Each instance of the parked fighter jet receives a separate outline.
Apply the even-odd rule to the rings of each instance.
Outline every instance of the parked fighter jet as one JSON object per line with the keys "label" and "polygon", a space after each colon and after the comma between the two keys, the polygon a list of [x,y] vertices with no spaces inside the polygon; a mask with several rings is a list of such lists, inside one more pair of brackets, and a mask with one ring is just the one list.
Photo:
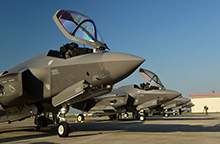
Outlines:
{"label": "parked fighter jet", "polygon": [[182,112],[181,109],[183,105],[188,104],[186,103],[190,102],[190,99],[182,97],[177,97],[179,98],[176,98],[160,106],[163,107],[164,111],[165,118],[166,117],[170,116],[168,115],[172,113],[174,115],[178,114],[177,113],[177,109],[178,111],[178,112],[181,116]]}
{"label": "parked fighter jet", "polygon": [[[72,107],[85,111],[94,112],[97,116],[107,115],[111,118],[109,119],[115,119],[117,113],[121,114],[122,113],[124,114],[124,118],[125,117],[129,116],[127,112],[131,112],[135,113],[136,117],[138,116],[137,110],[139,113],[139,117],[141,121],[144,121],[146,116],[146,112],[150,112],[159,106],[181,95],[179,92],[174,91],[170,90],[166,90],[156,74],[148,70],[146,70],[141,68],[140,67],[139,72],[144,78],[147,82],[151,84],[149,87],[142,87],[142,88],[137,85],[133,85],[125,86],[119,88],[113,89],[111,93],[101,96],[73,105]],[[80,114],[77,119],[79,121],[83,120],[84,118],[82,114]]]}
{"label": "parked fighter jet", "polygon": [[76,56],[66,59],[61,54],[59,51],[51,50],[32,59],[11,68],[3,72],[0,77],[0,122],[11,122],[19,120],[19,121],[31,116],[36,116],[36,121],[39,126],[48,124],[45,117],[39,116],[44,112],[58,113],[59,124],[58,129],[58,135],[61,137],[66,137],[69,133],[69,126],[65,118],[65,114],[68,112],[69,106],[92,98],[110,92],[114,84],[130,75],[130,74],[145,60],[136,56],[128,54],[120,53],[107,52],[108,47],[102,41],[93,21],[88,17],[77,12],[64,10],[58,10],[53,17],[55,22],[64,35],[69,39],[95,48],[94,50],[87,48],[76,48]]}

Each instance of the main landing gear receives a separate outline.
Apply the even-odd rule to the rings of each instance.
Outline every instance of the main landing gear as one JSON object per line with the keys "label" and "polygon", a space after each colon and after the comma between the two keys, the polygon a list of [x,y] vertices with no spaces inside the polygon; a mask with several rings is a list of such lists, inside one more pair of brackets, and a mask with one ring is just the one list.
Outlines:
{"label": "main landing gear", "polygon": [[50,130],[50,126],[49,128],[48,125],[53,124],[53,120],[49,119],[49,113],[43,113],[43,115],[37,116],[35,116],[35,118],[34,123],[38,126],[33,129],[35,130],[39,130],[43,131],[46,130]]}
{"label": "main landing gear", "polygon": [[63,104],[61,109],[60,110],[57,115],[55,114],[53,114],[53,120],[49,119],[49,113],[43,113],[42,115],[38,116],[35,117],[35,121],[34,121],[37,126],[36,128],[35,126],[35,130],[39,130],[42,131],[46,130],[50,130],[50,126],[49,128],[48,125],[53,124],[58,124],[58,127],[57,132],[60,138],[61,137],[67,137],[69,135],[70,129],[69,125],[65,117],[65,114],[68,113],[69,109],[69,106],[67,104]]}
{"label": "main landing gear", "polygon": [[119,115],[117,114],[112,114],[114,115],[109,115],[107,116],[111,119],[109,120],[114,120],[119,119]]}

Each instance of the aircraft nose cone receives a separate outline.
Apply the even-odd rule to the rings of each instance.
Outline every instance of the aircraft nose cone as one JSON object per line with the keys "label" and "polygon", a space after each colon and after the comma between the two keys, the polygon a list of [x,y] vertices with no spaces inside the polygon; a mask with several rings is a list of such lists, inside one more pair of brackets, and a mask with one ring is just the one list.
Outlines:
{"label": "aircraft nose cone", "polygon": [[182,94],[176,91],[169,90],[169,92],[167,94],[168,99],[170,99],[171,100],[176,98],[182,95]]}
{"label": "aircraft nose cone", "polygon": [[103,67],[104,65],[105,70],[109,72],[111,80],[111,83],[116,83],[120,81],[128,76],[136,70],[145,60],[145,59],[133,55],[122,53],[113,53],[107,52],[109,53],[105,53],[102,57]]}

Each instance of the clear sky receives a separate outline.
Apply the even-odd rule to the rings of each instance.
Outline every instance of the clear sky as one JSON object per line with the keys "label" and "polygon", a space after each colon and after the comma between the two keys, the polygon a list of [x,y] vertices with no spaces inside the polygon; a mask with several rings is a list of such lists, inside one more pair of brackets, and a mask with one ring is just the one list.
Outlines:
{"label": "clear sky", "polygon": [[[53,21],[52,16],[59,9],[74,10],[89,16],[95,21],[96,25],[104,40],[113,52],[123,52],[133,54],[146,59],[146,61],[140,67],[148,69],[158,74],[161,80],[167,89],[172,89],[181,92],[185,98],[192,94],[207,94],[214,90],[220,94],[220,65],[219,67],[220,58],[220,0],[214,0],[210,1],[204,0],[140,0],[136,1],[132,0],[112,0],[108,1],[104,0],[40,0],[36,1],[32,0],[2,0],[0,3],[0,12],[1,16],[0,29],[0,47],[1,51],[0,60],[0,72],[6,70],[12,66],[32,58],[51,49],[58,50],[60,46],[70,41],[64,37]],[[143,78],[136,72],[126,79],[116,85],[117,87],[130,84],[144,82]]]}

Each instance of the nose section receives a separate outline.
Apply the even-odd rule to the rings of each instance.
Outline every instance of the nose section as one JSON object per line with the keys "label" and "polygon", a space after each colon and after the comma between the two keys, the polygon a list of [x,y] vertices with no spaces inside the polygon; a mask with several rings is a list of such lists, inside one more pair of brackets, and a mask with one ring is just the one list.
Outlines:
{"label": "nose section", "polygon": [[145,59],[133,55],[122,53],[113,53],[107,52],[109,53],[104,53],[102,57],[102,62],[105,69],[105,70],[109,72],[110,76],[111,82],[108,82],[113,84],[118,82],[125,78],[135,71],[145,60]]}
{"label": "nose section", "polygon": [[184,98],[183,100],[183,104],[185,104],[191,101],[189,100],[191,99]]}
{"label": "nose section", "polygon": [[168,99],[171,100],[172,100],[182,95],[182,94],[176,91],[169,90],[166,95],[167,95]]}

